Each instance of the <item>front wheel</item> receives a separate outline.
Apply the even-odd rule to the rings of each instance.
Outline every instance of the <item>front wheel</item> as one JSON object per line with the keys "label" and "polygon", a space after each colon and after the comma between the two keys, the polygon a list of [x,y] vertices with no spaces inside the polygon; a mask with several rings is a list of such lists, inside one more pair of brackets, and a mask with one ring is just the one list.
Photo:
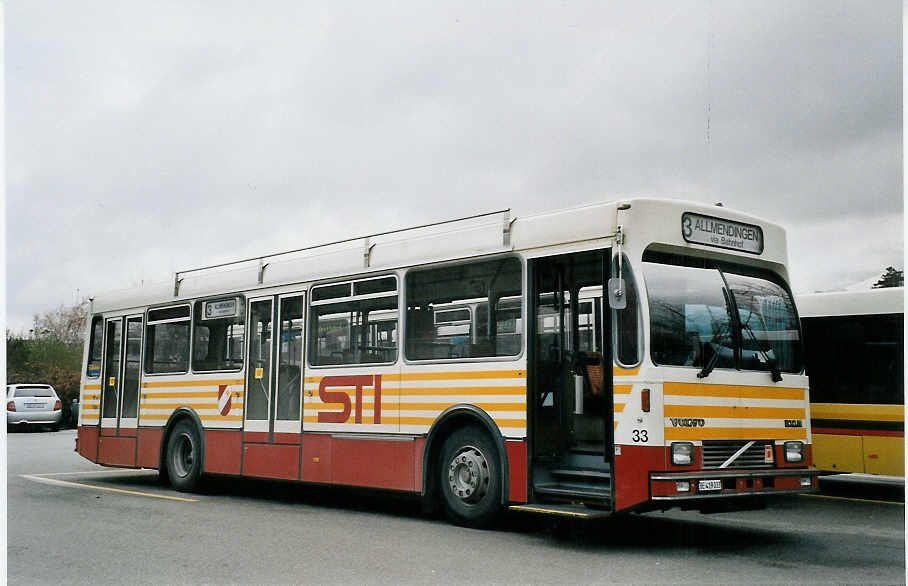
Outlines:
{"label": "front wheel", "polygon": [[442,500],[447,517],[455,524],[472,527],[485,527],[492,523],[501,510],[501,495],[502,491],[501,474],[498,452],[487,432],[476,427],[466,427],[457,430],[446,439],[442,447],[439,465],[440,481]]}
{"label": "front wheel", "polygon": [[178,491],[187,492],[197,489],[201,478],[201,438],[197,426],[186,419],[177,423],[169,438],[166,456],[166,472],[172,486]]}

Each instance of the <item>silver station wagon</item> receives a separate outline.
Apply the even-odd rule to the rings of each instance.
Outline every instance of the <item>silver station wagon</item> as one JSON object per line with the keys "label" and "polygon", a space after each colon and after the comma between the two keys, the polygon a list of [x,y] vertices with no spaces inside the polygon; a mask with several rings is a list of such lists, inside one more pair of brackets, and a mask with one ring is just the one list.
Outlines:
{"label": "silver station wagon", "polygon": [[50,425],[55,432],[59,429],[62,417],[62,403],[52,386],[44,384],[9,384],[7,388],[7,431],[12,430],[14,426],[43,425]]}

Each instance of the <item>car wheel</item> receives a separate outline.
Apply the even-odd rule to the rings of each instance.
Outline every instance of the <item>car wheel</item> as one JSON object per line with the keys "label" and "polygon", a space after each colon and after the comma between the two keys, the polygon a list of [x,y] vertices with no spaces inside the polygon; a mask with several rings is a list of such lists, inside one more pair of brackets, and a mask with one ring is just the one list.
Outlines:
{"label": "car wheel", "polygon": [[499,454],[488,433],[477,427],[471,426],[458,429],[448,436],[442,446],[438,468],[443,505],[447,517],[455,524],[476,528],[485,527],[493,522],[501,510],[501,496],[502,490]]}
{"label": "car wheel", "polygon": [[188,420],[182,420],[176,424],[169,437],[166,458],[166,472],[171,484],[176,490],[186,492],[196,489],[200,485],[202,460],[201,443],[201,437],[196,425]]}

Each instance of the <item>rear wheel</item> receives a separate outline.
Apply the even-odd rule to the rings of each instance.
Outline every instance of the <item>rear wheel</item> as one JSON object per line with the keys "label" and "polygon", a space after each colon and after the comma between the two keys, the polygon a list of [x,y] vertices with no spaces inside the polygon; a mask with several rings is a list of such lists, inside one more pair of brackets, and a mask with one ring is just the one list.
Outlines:
{"label": "rear wheel", "polygon": [[472,527],[485,527],[492,523],[501,510],[501,470],[498,451],[487,433],[480,428],[471,426],[455,430],[445,441],[442,447],[438,469],[442,501],[447,517],[456,524]]}
{"label": "rear wheel", "polygon": [[196,425],[187,420],[182,420],[176,424],[169,437],[166,455],[166,473],[172,485],[176,490],[185,492],[194,490],[199,486],[201,475],[201,437]]}

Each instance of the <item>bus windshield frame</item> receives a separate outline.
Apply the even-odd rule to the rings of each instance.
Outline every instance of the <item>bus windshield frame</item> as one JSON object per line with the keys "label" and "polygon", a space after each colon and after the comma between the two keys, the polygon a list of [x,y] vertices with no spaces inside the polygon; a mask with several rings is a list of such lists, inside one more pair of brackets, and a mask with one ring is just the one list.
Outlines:
{"label": "bus windshield frame", "polygon": [[701,376],[707,376],[714,368],[796,374],[802,373],[804,358],[800,325],[792,294],[783,280],[769,271],[757,271],[743,266],[684,256],[649,252],[644,255],[643,271],[650,313],[650,355],[654,365],[695,367],[701,369]]}

